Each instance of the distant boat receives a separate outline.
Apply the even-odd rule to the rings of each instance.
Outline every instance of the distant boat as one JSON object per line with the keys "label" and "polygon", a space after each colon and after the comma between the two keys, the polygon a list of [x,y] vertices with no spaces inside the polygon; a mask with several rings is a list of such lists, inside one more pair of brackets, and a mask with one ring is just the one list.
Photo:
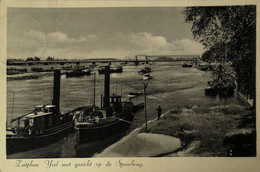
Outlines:
{"label": "distant boat", "polygon": [[35,67],[30,69],[32,70],[30,71],[35,72],[50,72],[54,71],[54,68],[46,69]]}
{"label": "distant boat", "polygon": [[151,67],[147,66],[145,68],[141,69],[139,69],[138,73],[142,74],[146,73],[150,73],[151,71]]}
{"label": "distant boat", "polygon": [[66,73],[66,77],[78,77],[86,75],[91,75],[91,71],[87,69],[81,70],[83,69],[75,69],[73,70],[67,71]]}
{"label": "distant boat", "polygon": [[206,62],[202,62],[196,67],[200,70],[205,71],[214,71],[214,70],[217,65],[217,63],[210,63]]}
{"label": "distant boat", "polygon": [[193,66],[192,63],[184,63],[182,66],[183,68],[188,67],[192,67]]}
{"label": "distant boat", "polygon": [[134,92],[129,92],[128,97],[131,98],[136,97],[143,94],[143,92],[139,92],[138,91]]}
{"label": "distant boat", "polygon": [[204,71],[213,71],[214,69],[215,68],[211,65],[209,65],[203,66],[201,65],[197,67],[199,70]]}
{"label": "distant boat", "polygon": [[143,80],[149,80],[153,78],[151,74],[149,72],[148,74],[144,74],[143,76]]}
{"label": "distant boat", "polygon": [[72,70],[73,67],[71,65],[69,66],[62,66],[62,70]]}
{"label": "distant boat", "polygon": [[[110,69],[110,73],[119,73],[123,72],[123,67],[121,66],[111,66]],[[101,74],[105,74],[105,68],[106,67],[102,66],[98,69],[98,73]]]}

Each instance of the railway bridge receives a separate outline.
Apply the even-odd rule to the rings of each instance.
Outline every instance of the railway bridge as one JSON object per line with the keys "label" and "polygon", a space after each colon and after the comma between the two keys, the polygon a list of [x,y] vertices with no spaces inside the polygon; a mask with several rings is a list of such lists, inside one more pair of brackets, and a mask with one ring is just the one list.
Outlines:
{"label": "railway bridge", "polygon": [[7,65],[34,65],[41,64],[43,65],[58,64],[62,65],[67,64],[74,64],[89,63],[93,64],[100,63],[113,63],[117,62],[126,63],[133,63],[137,65],[140,63],[159,62],[166,62],[185,61],[192,61],[197,60],[201,57],[197,55],[171,55],[135,55],[133,59],[129,58],[130,59],[115,59],[107,58],[109,59],[104,58],[100,59],[85,59],[61,60],[53,60],[49,61],[45,60],[35,61],[15,61],[7,60]]}

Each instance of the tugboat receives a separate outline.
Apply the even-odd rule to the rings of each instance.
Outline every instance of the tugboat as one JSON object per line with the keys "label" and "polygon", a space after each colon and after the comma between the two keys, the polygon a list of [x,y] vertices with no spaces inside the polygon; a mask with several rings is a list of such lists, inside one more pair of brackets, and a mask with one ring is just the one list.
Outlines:
{"label": "tugboat", "polygon": [[141,69],[138,70],[138,73],[141,74],[150,73],[151,71],[151,67],[147,66],[145,68]]}
{"label": "tugboat", "polygon": [[129,98],[133,98],[143,94],[143,92],[137,91],[135,92],[129,92],[128,96]]}
{"label": "tugboat", "polygon": [[122,96],[113,94],[114,95],[110,96],[110,66],[105,66],[105,78],[104,91],[105,95],[104,98],[101,94],[102,99],[101,100],[101,108],[94,105],[88,107],[87,111],[82,111],[75,115],[75,127],[74,127],[77,132],[79,141],[88,141],[109,135],[124,129],[131,124],[133,117],[132,112],[136,110],[136,108],[132,102],[128,101],[121,101]]}
{"label": "tugboat", "polygon": [[69,112],[64,114],[60,114],[60,70],[55,70],[54,73],[53,99],[51,104],[35,106],[33,111],[15,118],[11,119],[10,123],[17,122],[17,126],[7,129],[6,134],[6,146],[7,154],[13,154],[11,153],[21,152],[32,149],[41,147],[52,143],[61,139],[72,132],[74,128],[73,118],[73,114]]}
{"label": "tugboat", "polygon": [[[111,66],[110,71],[109,69],[110,73],[119,73],[123,72],[123,67],[121,66]],[[105,66],[101,66],[98,70],[98,73],[101,74],[105,74]]]}

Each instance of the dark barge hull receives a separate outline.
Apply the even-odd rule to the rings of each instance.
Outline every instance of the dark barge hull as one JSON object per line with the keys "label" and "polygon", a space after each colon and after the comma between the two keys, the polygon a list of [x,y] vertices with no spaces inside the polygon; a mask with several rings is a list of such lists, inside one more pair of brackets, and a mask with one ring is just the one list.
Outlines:
{"label": "dark barge hull", "polygon": [[[122,130],[126,130],[130,125],[130,123],[124,122],[127,121],[131,122],[133,119],[133,115],[131,114],[129,115],[128,115],[124,118],[122,118],[123,120],[118,120],[112,123],[101,126],[91,127],[87,127],[83,125],[75,127],[75,129],[77,132],[78,141],[82,142],[85,141],[92,141],[96,139],[98,139],[102,137],[108,137],[118,132],[118,133],[124,131]],[[124,119],[125,121],[123,121]]]}
{"label": "dark barge hull", "polygon": [[[119,69],[115,69],[117,70],[110,69],[110,73],[122,73],[123,71],[123,69],[121,68]],[[103,69],[99,69],[98,72],[100,74],[105,74],[105,70]]]}
{"label": "dark barge hull", "polygon": [[11,154],[15,153],[22,152],[42,147],[60,140],[74,131],[74,123],[75,122],[71,121],[52,128],[47,130],[42,134],[38,134],[25,136],[14,135],[8,134],[6,136],[6,152],[7,154]]}
{"label": "dark barge hull", "polygon": [[66,72],[66,77],[79,77],[84,76],[87,75],[85,76],[91,75],[91,72],[86,72],[76,73],[70,72]]}
{"label": "dark barge hull", "polygon": [[190,64],[183,64],[182,67],[185,68],[190,68],[194,65]]}

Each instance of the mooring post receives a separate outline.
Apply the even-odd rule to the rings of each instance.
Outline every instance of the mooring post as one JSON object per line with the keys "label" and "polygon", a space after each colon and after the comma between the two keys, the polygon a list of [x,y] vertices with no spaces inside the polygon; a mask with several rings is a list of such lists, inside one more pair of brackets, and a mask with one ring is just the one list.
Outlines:
{"label": "mooring post", "polygon": [[147,124],[147,112],[146,99],[146,89],[148,85],[148,82],[146,81],[143,82],[144,93],[145,101],[144,99],[145,103],[145,107],[144,105],[145,111],[145,125],[146,133],[148,133]]}

